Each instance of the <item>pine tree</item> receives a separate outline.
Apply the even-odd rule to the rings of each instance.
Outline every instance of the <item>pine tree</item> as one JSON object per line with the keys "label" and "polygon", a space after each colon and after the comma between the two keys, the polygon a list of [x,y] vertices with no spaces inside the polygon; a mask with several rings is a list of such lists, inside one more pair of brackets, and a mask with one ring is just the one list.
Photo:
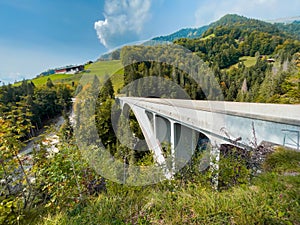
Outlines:
{"label": "pine tree", "polygon": [[50,88],[54,87],[54,85],[51,79],[49,78],[48,77],[46,84],[47,87]]}

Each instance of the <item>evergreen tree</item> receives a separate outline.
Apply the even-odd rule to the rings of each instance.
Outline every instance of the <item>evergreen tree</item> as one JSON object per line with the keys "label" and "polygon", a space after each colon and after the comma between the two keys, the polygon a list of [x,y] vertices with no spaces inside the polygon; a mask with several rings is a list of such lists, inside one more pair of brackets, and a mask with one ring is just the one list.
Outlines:
{"label": "evergreen tree", "polygon": [[50,88],[54,87],[54,85],[51,79],[49,78],[48,78],[46,83],[46,87]]}

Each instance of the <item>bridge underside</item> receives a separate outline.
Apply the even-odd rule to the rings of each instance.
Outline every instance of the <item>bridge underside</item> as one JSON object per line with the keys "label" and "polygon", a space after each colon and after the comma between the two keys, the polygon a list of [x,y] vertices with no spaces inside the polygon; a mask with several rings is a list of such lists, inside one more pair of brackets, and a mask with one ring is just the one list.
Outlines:
{"label": "bridge underside", "polygon": [[[254,111],[258,109],[249,108],[256,105],[241,105],[244,111],[236,110],[236,105],[220,102],[209,102],[209,107],[205,107],[197,105],[200,101],[196,101],[134,98],[119,98],[120,104],[125,113],[131,109],[139,123],[149,149],[154,152],[155,161],[160,165],[165,166],[165,173],[167,178],[171,178],[175,172],[179,170],[189,162],[196,151],[203,150],[209,141],[211,148],[210,154],[214,158],[219,159],[219,151],[217,147],[223,144],[229,144],[240,147],[247,148],[251,148],[257,143],[264,141],[271,142],[277,144],[286,144],[299,149],[300,121],[290,118],[280,118],[274,117],[275,113],[271,111],[269,115]],[[295,114],[299,108],[290,107],[291,113],[293,109]],[[248,108],[247,114],[244,107]],[[294,145],[290,144],[292,139]],[[294,138],[290,137],[294,134]]]}
{"label": "bridge underside", "polygon": [[[155,160],[161,166],[165,167],[165,174],[168,179],[172,178],[174,174],[186,165],[192,158],[195,152],[201,152],[205,150],[210,150],[210,156],[209,160],[213,157],[218,158],[218,152],[215,148],[211,149],[212,143],[217,145],[217,139],[207,134],[194,129],[179,123],[179,122],[163,116],[132,105],[130,107],[127,105],[123,105],[123,110],[126,115],[129,115],[128,110],[132,110],[139,124],[146,141],[148,148],[153,152]],[[206,165],[202,165],[202,169],[204,170],[211,165],[208,161]],[[145,140],[140,140],[138,141],[142,142]]]}

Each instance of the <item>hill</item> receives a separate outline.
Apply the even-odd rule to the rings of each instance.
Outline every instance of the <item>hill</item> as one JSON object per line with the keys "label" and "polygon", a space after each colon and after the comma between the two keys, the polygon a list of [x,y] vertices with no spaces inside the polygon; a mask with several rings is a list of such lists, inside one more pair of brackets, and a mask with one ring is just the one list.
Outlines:
{"label": "hill", "polygon": [[[203,60],[213,71],[218,82],[222,89],[224,100],[233,101],[262,102],[283,103],[300,103],[300,98],[298,84],[299,80],[300,38],[297,34],[299,23],[297,22],[292,23],[293,28],[283,24],[273,24],[258,20],[236,15],[226,15],[219,20],[209,25],[209,28],[203,33],[201,37],[193,38],[188,37],[176,39],[173,43],[184,47],[192,52]],[[125,69],[125,83],[130,83],[134,78],[131,74],[137,74],[140,76],[162,76],[167,77],[175,82],[187,91],[192,96],[196,99],[201,100],[205,99],[201,91],[201,87],[194,84],[192,80],[180,78],[185,74],[178,75],[178,71],[170,66],[161,64],[154,62],[147,63],[137,62],[135,66],[129,67]],[[147,54],[154,54],[154,58],[169,58],[173,57],[175,63],[178,58],[168,54],[167,46],[131,46],[121,49],[121,60],[127,64],[128,59]],[[144,68],[144,71],[140,71],[139,68]],[[160,68],[159,72],[156,68]]]}
{"label": "hill", "polygon": [[279,20],[274,22],[267,22],[255,19],[249,18],[235,14],[227,14],[216,21],[208,25],[197,28],[185,28],[175,32],[169,35],[156,37],[151,40],[158,41],[167,41],[172,42],[178,39],[183,38],[187,38],[192,39],[201,37],[207,30],[215,28],[219,26],[236,26],[238,25],[240,29],[254,30],[255,29],[259,31],[265,31],[270,33],[277,34],[283,31],[292,35],[296,35],[300,40],[300,32],[299,17],[294,17],[292,23],[287,23],[284,21]]}
{"label": "hill", "polygon": [[276,26],[281,30],[292,35],[299,40],[300,40],[300,20],[296,20],[298,21],[295,21],[291,23],[286,24],[284,23],[276,23],[275,26]]}
{"label": "hill", "polygon": [[[299,17],[295,17],[291,18],[292,22],[286,24],[286,20],[262,21],[257,19],[249,18],[235,14],[227,14],[222,17],[218,20],[208,25],[196,28],[184,28],[171,34],[155,37],[150,40],[143,43],[142,45],[150,46],[155,44],[158,42],[173,42],[179,39],[183,38],[194,39],[202,37],[208,37],[207,33],[216,28],[224,26],[227,27],[237,27],[242,30],[254,31],[255,30],[265,32],[272,34],[279,34],[289,36],[296,39],[300,40],[300,24]],[[100,56],[99,60],[106,60],[119,59],[120,55],[120,49],[111,52]]]}
{"label": "hill", "polygon": [[176,32],[169,35],[156,37],[151,40],[158,41],[167,41],[172,42],[177,39],[182,38],[196,38],[201,37],[204,32],[210,27],[208,26],[202,26],[204,27],[194,28],[188,28],[182,29]]}
{"label": "hill", "polygon": [[203,26],[198,28],[185,28],[168,35],[156,37],[151,40],[158,41],[167,41],[172,42],[178,39],[183,38],[187,38],[192,39],[199,38],[209,29],[217,26],[233,24],[237,22],[244,22],[248,20],[248,18],[241,16],[228,14],[223,17],[219,20],[208,25]]}
{"label": "hill", "polygon": [[[243,64],[246,68],[255,66],[256,62],[255,54],[258,53],[266,58],[271,57],[276,57],[276,61],[283,61],[288,56],[290,61],[292,56],[299,51],[299,43],[294,40],[300,40],[300,21],[295,21],[289,24],[277,23],[271,23],[233,14],[228,14],[207,26],[196,28],[186,28],[169,35],[154,38],[153,41],[170,41],[183,46],[190,50],[199,56],[205,61],[209,62],[221,69],[227,69],[231,67],[236,68]],[[103,60],[85,66],[85,72],[73,75],[65,74],[57,74],[35,78],[32,82],[37,86],[45,84],[48,77],[55,83],[77,83],[82,76],[91,75],[98,75],[100,78],[113,73],[123,66],[120,60]],[[115,92],[122,86],[124,69],[122,69],[116,73],[123,76],[116,76],[112,77]],[[121,50],[117,49],[105,57],[119,59]],[[229,76],[225,75],[223,80],[226,84],[226,86],[229,90],[231,81],[226,78]],[[236,98],[237,93],[235,93],[233,98],[227,98],[232,100]],[[251,89],[251,84],[248,84],[248,88]],[[254,78],[248,78],[247,81],[252,80]],[[151,44],[144,44],[151,47]],[[238,83],[243,82],[239,79]],[[265,69],[263,73],[267,73]],[[246,70],[242,72],[248,73]]]}
{"label": "hill", "polygon": [[115,92],[120,88],[122,87],[124,82],[123,79],[124,70],[120,60],[113,60],[109,61],[98,61],[91,64],[87,66],[86,70],[87,71],[81,75],[83,76],[92,75],[92,76],[96,75],[99,79],[100,81],[104,79],[106,76],[111,78],[111,79]]}
{"label": "hill", "polygon": [[[135,83],[132,89],[125,89],[124,94],[139,96],[145,92],[149,96],[161,92],[166,97],[181,98],[177,95],[179,87],[193,99],[203,100],[208,99],[219,100],[300,104],[300,42],[295,35],[296,22],[289,32],[285,25],[270,24],[266,22],[233,15],[227,15],[214,23],[198,38],[182,37],[173,41],[194,53],[189,55],[180,51],[172,52],[173,45],[141,46],[126,46],[120,50],[120,60],[100,61],[85,66],[85,71],[77,74],[58,74],[36,78],[29,82],[23,81],[17,88],[10,85],[0,87],[0,148],[1,152],[0,169],[1,180],[0,191],[0,224],[179,224],[298,224],[300,220],[299,205],[300,152],[283,148],[273,148],[262,145],[257,146],[255,132],[262,128],[257,124],[251,128],[241,127],[243,132],[253,132],[253,140],[241,140],[253,145],[252,152],[248,149],[232,148],[227,144],[220,146],[217,175],[213,167],[203,169],[203,164],[209,166],[210,151],[217,146],[206,142],[205,149],[198,149],[198,145],[203,139],[200,134],[196,149],[185,149],[189,152],[193,151],[193,155],[187,164],[170,180],[146,186],[140,186],[137,178],[142,171],[141,177],[154,181],[156,176],[167,167],[173,169],[171,145],[168,141],[162,143],[163,155],[171,157],[161,169],[148,173],[148,168],[156,164],[152,151],[138,151],[136,143],[134,148],[127,147],[126,143],[145,139],[134,115],[129,109],[125,114],[115,105],[114,92],[123,86]],[[83,77],[92,77],[96,82],[81,86],[83,91],[78,91],[74,107],[74,131],[68,117],[57,134],[60,142],[57,146],[58,152],[47,152],[43,142],[33,152],[33,156],[19,157],[23,141],[32,139],[34,129],[41,129],[48,120],[62,114],[72,105],[71,97],[76,86],[60,85],[76,82]],[[112,82],[108,82],[98,93],[93,88],[106,77],[110,77]],[[167,80],[167,86],[150,79],[141,79],[154,76]],[[240,138],[230,137],[225,127],[219,131],[225,133],[232,142],[240,141]],[[139,56],[151,56],[152,60],[142,61]],[[106,178],[108,174],[112,175],[120,184]],[[100,162],[103,169],[103,176],[98,175]],[[186,65],[191,69],[186,72],[180,69]],[[118,140],[119,134],[124,138],[125,144]],[[203,61],[195,70],[192,65]],[[12,190],[10,184],[17,185],[17,189]],[[93,94],[98,94],[96,103]],[[154,118],[146,113],[150,121]],[[175,89],[169,83],[178,85]],[[85,139],[86,144],[78,142]],[[107,160],[103,160],[103,156],[108,156]],[[117,133],[114,124],[119,128]],[[190,71],[195,77],[189,76]]]}
{"label": "hill", "polygon": [[217,21],[212,23],[209,25],[209,29],[214,29],[221,26],[225,26],[228,28],[232,28],[230,29],[237,28],[242,30],[253,31],[259,31],[264,32],[275,35],[283,36],[287,36],[295,38],[300,39],[300,21],[295,20],[291,23],[287,23],[281,22],[273,23],[262,21],[257,19],[249,18],[242,16],[241,16],[234,14],[227,14],[221,18]]}
{"label": "hill", "polygon": [[[111,60],[109,61],[99,61],[89,64],[85,66],[85,70],[83,72],[75,74],[55,74],[39,76],[30,80],[37,87],[44,86],[49,78],[51,79],[54,84],[77,84],[83,76],[92,76],[96,75],[101,81],[106,75],[110,76],[114,74],[119,76],[112,76],[112,81],[115,91],[122,86],[123,82],[123,72],[122,65],[120,61],[121,60]],[[18,82],[14,84],[14,86],[18,86],[22,84],[22,82]]]}

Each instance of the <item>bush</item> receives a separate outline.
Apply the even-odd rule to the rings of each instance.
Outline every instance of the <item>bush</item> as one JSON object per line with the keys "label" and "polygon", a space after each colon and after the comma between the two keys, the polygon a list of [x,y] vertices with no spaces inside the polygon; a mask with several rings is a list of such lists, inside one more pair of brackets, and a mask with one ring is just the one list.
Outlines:
{"label": "bush", "polygon": [[219,163],[219,165],[218,186],[220,190],[227,189],[236,185],[244,184],[248,184],[249,183],[250,175],[251,174],[249,169],[247,168],[247,164],[246,160],[236,153],[237,149],[233,149],[231,154],[225,155],[221,155]]}
{"label": "bush", "polygon": [[0,207],[0,224],[5,224],[9,225],[12,224],[16,224],[21,221],[23,216],[22,213],[22,201],[18,198],[10,198],[6,199],[0,198],[1,202]]}
{"label": "bush", "polygon": [[282,172],[300,172],[300,152],[298,152],[294,150],[289,150],[282,147],[278,147],[274,153],[269,155],[266,159],[264,165],[263,163],[263,167],[265,171]]}

